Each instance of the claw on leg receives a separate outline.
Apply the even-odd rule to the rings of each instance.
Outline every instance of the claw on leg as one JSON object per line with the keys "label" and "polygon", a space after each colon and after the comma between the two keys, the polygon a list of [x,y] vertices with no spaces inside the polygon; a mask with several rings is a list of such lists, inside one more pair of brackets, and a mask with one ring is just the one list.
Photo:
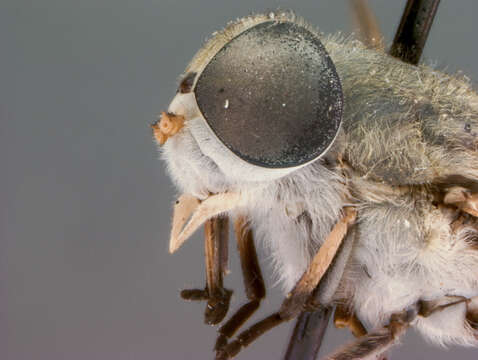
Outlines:
{"label": "claw on leg", "polygon": [[233,357],[238,354],[243,347],[247,347],[249,345],[260,336],[269,330],[277,326],[285,321],[278,313],[274,313],[268,317],[250,327],[250,328],[243,332],[238,336],[236,340],[224,346],[216,352],[216,360],[224,360],[229,359]]}

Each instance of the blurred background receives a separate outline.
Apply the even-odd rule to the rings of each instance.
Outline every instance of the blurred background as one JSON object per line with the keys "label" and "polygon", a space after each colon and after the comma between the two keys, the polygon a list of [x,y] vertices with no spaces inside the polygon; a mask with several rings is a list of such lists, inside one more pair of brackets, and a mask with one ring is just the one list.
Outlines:
{"label": "blurred background", "polygon": [[[203,324],[204,303],[186,303],[178,297],[182,288],[204,286],[203,236],[199,233],[176,254],[170,256],[167,251],[172,203],[175,191],[158,156],[149,125],[168,104],[175,92],[177,79],[194,53],[212,32],[223,27],[227,21],[255,12],[278,8],[291,8],[327,33],[341,31],[346,34],[353,30],[348,1],[292,0],[213,0],[194,1],[186,0],[81,0],[1,0],[0,8],[0,360],[187,359],[211,359],[216,329]],[[473,0],[442,1],[424,54],[425,60],[451,72],[461,70],[472,79],[478,80],[478,50],[476,42],[478,3]],[[413,330],[393,353],[393,359],[476,359],[478,350],[458,348],[441,349],[425,344]],[[279,359],[284,351],[293,322],[268,333],[240,355],[238,359]],[[377,1],[370,1],[389,45],[406,1]],[[235,290],[231,307],[236,310],[245,300],[235,245],[231,243],[230,275],[226,280],[227,287]],[[260,252],[269,294],[255,320],[271,313],[279,306],[283,295],[273,287],[266,254]],[[330,329],[324,342],[322,354],[326,354],[349,338],[347,331]]]}

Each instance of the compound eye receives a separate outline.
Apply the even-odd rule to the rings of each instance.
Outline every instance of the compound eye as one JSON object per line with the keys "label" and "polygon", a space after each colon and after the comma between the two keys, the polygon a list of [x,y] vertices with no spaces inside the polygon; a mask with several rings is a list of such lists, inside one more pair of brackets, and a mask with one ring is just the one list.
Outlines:
{"label": "compound eye", "polygon": [[232,152],[249,163],[266,168],[287,168],[299,166],[317,158],[327,150],[334,140],[339,129],[342,117],[343,99],[341,84],[333,63],[317,36],[298,23],[267,21],[247,29],[222,47],[206,66],[198,78],[194,90],[198,106],[209,126],[216,135]]}

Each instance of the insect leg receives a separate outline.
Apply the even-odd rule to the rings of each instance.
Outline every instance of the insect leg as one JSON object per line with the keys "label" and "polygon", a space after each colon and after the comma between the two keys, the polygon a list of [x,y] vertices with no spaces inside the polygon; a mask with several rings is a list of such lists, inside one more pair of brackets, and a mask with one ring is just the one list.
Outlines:
{"label": "insect leg", "polygon": [[355,239],[356,231],[352,227],[343,241],[332,263],[329,267],[305,306],[311,310],[302,313],[298,318],[287,349],[285,360],[291,360],[298,359],[311,360],[316,358],[319,351],[322,339],[325,334],[332,308],[328,306],[332,301],[337,289],[350,256]]}
{"label": "insect leg", "polygon": [[243,273],[245,290],[248,299],[255,300],[264,298],[266,293],[264,282],[261,272],[254,243],[252,231],[249,227],[245,218],[239,217],[235,222],[234,227],[240,256],[241,266]]}
{"label": "insect leg", "polygon": [[405,332],[408,327],[417,316],[425,318],[437,312],[444,310],[449,307],[465,302],[468,304],[472,303],[469,299],[459,296],[446,296],[436,300],[420,300],[411,309],[391,315],[389,325],[361,337],[354,342],[346,346],[334,354],[326,358],[328,360],[342,360],[363,359],[382,354],[394,345]]}
{"label": "insect leg", "polygon": [[371,358],[373,355],[378,356],[386,351],[398,341],[400,337],[404,334],[410,323],[416,317],[417,313],[416,309],[401,312],[392,315],[390,319],[389,325],[376,331],[370,333],[359,338],[354,342],[346,346],[330,356],[326,357],[327,360],[346,360]]}
{"label": "insect leg", "polygon": [[294,288],[284,301],[279,311],[260,321],[243,332],[232,342],[218,349],[216,356],[216,360],[221,360],[230,358],[236,355],[242,348],[247,346],[264,333],[272,328],[301,314],[304,309],[314,290],[332,262],[343,240],[347,233],[348,228],[354,223],[356,216],[356,209],[349,207],[344,208],[344,215],[334,227],[322,246],[314,257],[307,270],[297,283]]}
{"label": "insect leg", "polygon": [[337,305],[334,315],[334,324],[336,328],[343,328],[347,327],[352,333],[355,337],[359,337],[364,336],[367,332],[365,328],[361,322],[353,312],[352,312],[343,305]]}
{"label": "insect leg", "polygon": [[[336,328],[343,328],[347,327],[356,338],[359,338],[366,335],[367,331],[362,323],[358,318],[355,313],[352,312],[343,305],[337,305],[334,315],[334,324]],[[387,358],[386,353],[382,353],[376,360],[386,360]]]}
{"label": "insect leg", "polygon": [[188,300],[208,300],[205,312],[205,323],[213,325],[222,321],[228,310],[232,291],[228,290],[223,287],[223,277],[227,264],[228,226],[228,218],[223,216],[214,218],[206,221],[205,226],[205,252],[206,274],[206,289],[183,290],[181,293],[182,298]]}
{"label": "insect leg", "polygon": [[449,307],[465,302],[469,302],[470,300],[464,297],[458,296],[446,296],[436,300],[430,300],[426,301],[422,300],[418,302],[418,315],[426,318],[436,312],[444,310]]}
{"label": "insect leg", "polygon": [[269,330],[277,326],[286,321],[286,320],[282,318],[278,311],[253,325],[245,331],[238,335],[236,339],[232,342],[224,346],[217,351],[215,360],[224,360],[229,359],[233,357],[239,353],[241,349],[249,345],[260,336]]}
{"label": "insect leg", "polygon": [[398,28],[392,45],[390,51],[391,55],[400,59],[405,62],[415,65],[418,63],[425,45],[429,31],[433,22],[440,0],[408,0]]}
{"label": "insect leg", "polygon": [[384,49],[383,38],[377,20],[374,14],[369,5],[367,0],[350,0],[350,5],[351,3],[353,17],[361,39],[368,47],[378,49]]}
{"label": "insect leg", "polygon": [[322,246],[314,257],[311,263],[306,271],[299,280],[284,301],[281,307],[280,312],[283,317],[290,319],[298,316],[303,309],[305,304],[310,298],[314,290],[317,286],[331,264],[342,242],[346,235],[349,228],[355,221],[357,211],[353,208],[349,207],[344,209],[344,216],[334,227]]}
{"label": "insect leg", "polygon": [[246,295],[250,301],[241,307],[218,331],[219,335],[214,349],[218,350],[227,344],[227,339],[233,336],[234,334],[258,308],[261,300],[265,297],[266,292],[254,244],[252,231],[247,224],[247,220],[243,217],[239,217],[235,222],[234,226],[240,257]]}

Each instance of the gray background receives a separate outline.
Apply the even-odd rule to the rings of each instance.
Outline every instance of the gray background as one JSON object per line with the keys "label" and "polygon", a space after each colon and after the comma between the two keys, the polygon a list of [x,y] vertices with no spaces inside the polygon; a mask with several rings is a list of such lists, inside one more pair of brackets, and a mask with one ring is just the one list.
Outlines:
{"label": "gray background", "polygon": [[[203,285],[204,280],[203,245],[199,234],[172,257],[166,252],[174,190],[157,156],[148,125],[159,111],[165,108],[175,92],[177,77],[206,37],[229,20],[257,11],[279,7],[293,8],[325,32],[351,31],[350,19],[346,1],[278,0],[259,1],[111,0],[46,0],[40,1],[2,0],[0,4],[0,293],[0,359],[16,360],[31,359],[210,359],[216,330],[201,323],[204,304],[182,302],[178,296],[179,289]],[[478,80],[477,25],[473,22],[478,12],[478,4],[475,0],[442,1],[425,55],[440,67],[448,66],[449,71],[462,70],[473,79]],[[393,359],[476,359],[476,350],[453,348],[446,351],[427,345],[412,331],[394,353]],[[284,350],[291,325],[282,325],[242,353],[240,359],[278,359]],[[396,27],[404,1],[372,1],[388,42]],[[235,251],[231,251],[231,275],[227,279],[228,287],[236,289],[231,308],[236,308],[245,300]],[[256,319],[273,311],[281,301],[281,293],[273,288]],[[327,353],[344,341],[347,332],[334,330],[327,335],[324,348]],[[270,273],[265,269],[265,275],[271,287]]]}

